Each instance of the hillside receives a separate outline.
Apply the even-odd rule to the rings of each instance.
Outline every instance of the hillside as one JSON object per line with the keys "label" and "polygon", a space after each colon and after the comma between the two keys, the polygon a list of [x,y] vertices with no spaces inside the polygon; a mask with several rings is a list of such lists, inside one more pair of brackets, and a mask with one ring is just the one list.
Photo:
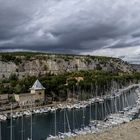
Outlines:
{"label": "hillside", "polygon": [[4,78],[8,78],[11,74],[16,74],[20,78],[21,78],[27,75],[33,76],[44,75],[47,73],[58,74],[66,72],[71,72],[79,70],[101,70],[114,73],[120,72],[118,73],[130,73],[134,71],[133,67],[132,66],[118,58],[104,57],[95,56],[67,55],[50,54],[40,53],[1,53],[0,56],[0,79]]}

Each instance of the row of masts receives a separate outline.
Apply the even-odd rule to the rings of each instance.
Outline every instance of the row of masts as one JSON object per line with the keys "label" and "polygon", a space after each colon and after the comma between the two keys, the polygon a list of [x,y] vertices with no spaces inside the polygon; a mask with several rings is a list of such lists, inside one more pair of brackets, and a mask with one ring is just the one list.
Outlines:
{"label": "row of masts", "polygon": [[[111,104],[112,108],[111,110],[106,102],[104,104],[102,101],[101,106],[101,114],[102,118],[101,116],[102,119],[108,115],[110,114],[117,113],[120,111],[120,106],[122,103],[122,109],[129,106],[129,101],[128,103],[126,92],[125,94],[124,92],[123,97],[115,97],[111,99]],[[82,128],[86,127],[85,126],[85,108],[83,108],[82,111]],[[93,121],[92,120],[92,103],[90,103],[89,108],[89,122]],[[75,125],[74,121],[75,123],[74,119],[75,115],[73,114],[75,114],[75,110],[73,107],[72,111],[73,115],[73,133],[75,130]],[[95,120],[98,120],[97,111],[98,109],[97,104],[99,103],[95,103]],[[66,133],[66,129],[65,125],[66,127],[65,121],[66,120],[65,116],[66,118],[65,113],[65,109],[64,111],[64,133]],[[57,130],[56,125],[55,123],[55,137],[57,133],[56,132]],[[135,96],[134,94],[133,98],[135,99],[132,99],[136,101]],[[109,110],[109,113],[107,113],[107,106]],[[68,128],[69,130],[67,131],[70,131],[70,128]],[[68,118],[67,121],[69,124]],[[122,102],[121,100],[120,98],[122,98]],[[117,100],[119,100],[118,102],[117,104]],[[56,114],[55,117],[56,118]],[[54,120],[56,121],[56,119]]]}
{"label": "row of masts", "polygon": [[[71,131],[69,122],[67,112],[65,108],[64,110],[64,132],[65,134],[67,130],[66,126],[66,122],[68,125],[68,131]],[[10,128],[10,140],[13,140],[13,123],[12,114],[13,114],[12,107],[12,103],[11,105],[11,111]],[[30,107],[31,112],[31,116],[30,123],[31,124],[30,131],[30,138],[29,136],[28,140],[33,140],[32,135],[33,137],[32,121],[33,123],[32,112],[32,102],[31,104],[31,109]],[[54,116],[54,125],[55,129],[54,130],[54,134],[56,137],[57,133],[57,113],[55,109]],[[119,111],[117,107],[116,98],[110,100],[112,100],[111,102],[113,107],[113,103],[115,108],[114,110],[115,110],[114,112],[111,108],[109,112],[110,113],[117,112]],[[127,99],[126,94],[123,94],[122,106],[123,106],[122,108],[126,107],[124,106],[129,106],[128,100]],[[24,140],[24,125],[23,116],[22,114],[21,131],[22,135],[21,136],[21,140]],[[72,111],[73,119],[72,118],[73,122],[72,124],[73,126],[73,131],[75,131],[75,110],[74,107]],[[82,113],[82,117],[83,121],[82,122],[82,126],[84,129],[85,125],[85,108],[83,108]],[[89,109],[90,110],[89,113],[90,123],[92,120],[92,104],[90,104]],[[98,120],[97,112],[98,110],[97,103],[95,103],[95,119]],[[103,112],[104,112],[103,109],[103,103],[101,104],[102,108],[101,106],[102,112],[101,110],[102,115],[100,116],[106,116],[107,114],[104,115]],[[1,133],[1,121],[0,124],[0,140],[2,140]],[[105,114],[106,112],[107,106],[106,102],[104,106],[105,110]],[[119,98],[119,102],[121,102],[120,100]],[[74,95],[74,92],[73,93]],[[135,99],[135,96],[134,97]]]}
{"label": "row of masts", "polygon": [[[11,103],[11,110],[10,117],[11,115],[10,119],[11,117],[10,122],[10,140],[13,140],[13,121],[12,116],[13,112],[12,108],[13,108]],[[31,113],[30,126],[30,137],[27,138],[27,140],[34,140],[32,138],[33,134],[32,123],[32,102],[31,105],[31,109],[30,107]],[[24,117],[22,114],[21,123],[21,140],[24,140]],[[2,140],[1,133],[1,121],[0,124],[0,140]]]}

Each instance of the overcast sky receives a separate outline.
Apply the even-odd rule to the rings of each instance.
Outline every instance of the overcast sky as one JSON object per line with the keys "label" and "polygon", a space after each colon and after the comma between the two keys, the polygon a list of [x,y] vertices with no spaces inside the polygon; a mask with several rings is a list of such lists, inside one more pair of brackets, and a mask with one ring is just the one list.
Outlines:
{"label": "overcast sky", "polygon": [[139,63],[140,59],[140,0],[0,0],[0,51],[8,50],[6,51],[28,50],[43,51],[65,53],[87,54],[112,56],[116,57],[120,57],[131,62]]}

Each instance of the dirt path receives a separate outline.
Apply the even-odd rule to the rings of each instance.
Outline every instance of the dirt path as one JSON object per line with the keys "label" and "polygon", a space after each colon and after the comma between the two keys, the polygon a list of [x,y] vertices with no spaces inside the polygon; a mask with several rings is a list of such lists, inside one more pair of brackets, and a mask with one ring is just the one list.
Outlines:
{"label": "dirt path", "polygon": [[123,124],[114,128],[111,129],[99,134],[91,134],[79,136],[72,138],[68,138],[65,140],[140,140],[140,118],[139,120],[135,120],[126,124]]}

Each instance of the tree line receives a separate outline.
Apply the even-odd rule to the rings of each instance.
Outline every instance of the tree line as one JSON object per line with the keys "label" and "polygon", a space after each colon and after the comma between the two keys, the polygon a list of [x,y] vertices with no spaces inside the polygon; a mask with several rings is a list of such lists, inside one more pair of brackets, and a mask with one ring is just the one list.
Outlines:
{"label": "tree line", "polygon": [[[90,70],[86,71],[80,71],[56,75],[52,74],[47,74],[43,76],[39,77],[33,76],[27,76],[21,79],[20,80],[16,74],[11,74],[11,76],[7,79],[1,80],[0,83],[0,94],[8,93],[9,94],[14,94],[14,93],[18,94],[25,93],[29,93],[30,91],[29,90],[33,84],[36,80],[37,79],[39,79],[42,84],[46,89],[46,93],[48,97],[49,96],[54,97],[54,100],[66,100],[68,96],[68,94],[71,95],[75,94],[75,95],[79,94],[79,97],[84,99],[95,96],[107,94],[112,90],[118,89],[128,85],[132,83],[138,83],[140,79],[140,73],[127,74],[125,73],[111,73],[97,70],[91,71],[93,70]],[[81,78],[79,81],[76,79]]]}

